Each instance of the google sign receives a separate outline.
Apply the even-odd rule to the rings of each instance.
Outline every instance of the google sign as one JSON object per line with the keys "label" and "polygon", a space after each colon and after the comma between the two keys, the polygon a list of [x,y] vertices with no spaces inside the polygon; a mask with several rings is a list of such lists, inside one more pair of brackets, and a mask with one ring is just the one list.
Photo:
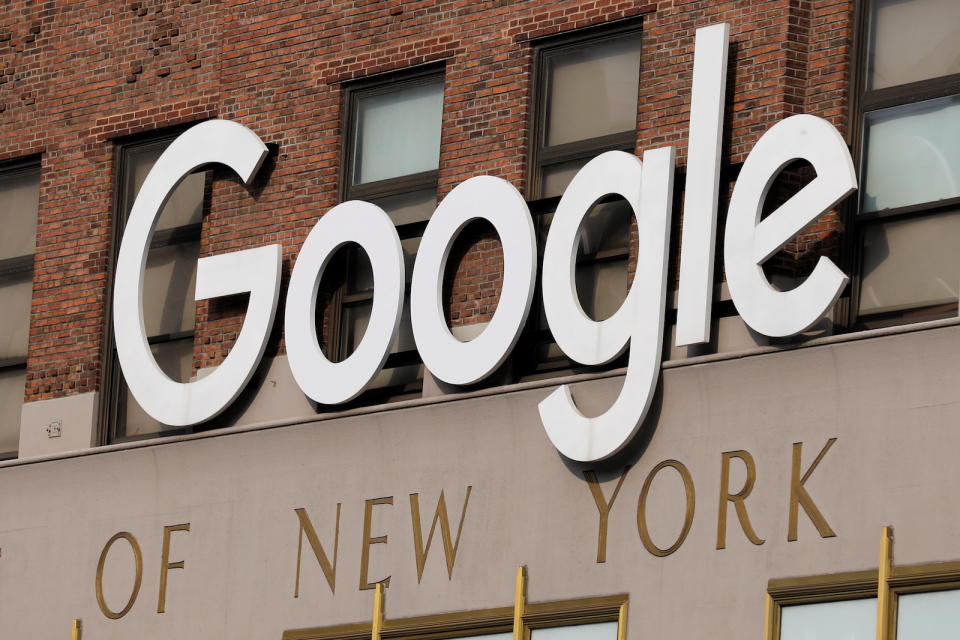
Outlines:
{"label": "google sign", "polygon": [[[604,460],[624,448],[641,426],[659,377],[663,334],[675,156],[673,146],[646,151],[641,158],[617,150],[595,157],[574,177],[558,205],[544,248],[542,297],[546,317],[556,342],[568,357],[586,366],[608,363],[630,346],[627,370],[619,396],[603,415],[588,418],[578,410],[568,385],[561,386],[539,403],[540,416],[550,440],[563,455],[578,461]],[[275,244],[199,259],[195,300],[250,292],[243,328],[224,362],[208,376],[183,384],[163,374],[150,351],[143,318],[143,285],[147,255],[161,209],[178,184],[191,172],[210,163],[226,165],[248,184],[269,153],[255,132],[233,121],[215,120],[195,125],[172,142],[147,176],[131,210],[118,256],[113,311],[116,346],[128,387],[145,411],[164,424],[182,427],[211,419],[231,404],[251,378],[263,354],[276,311],[280,291],[281,246]],[[436,378],[457,386],[479,382],[496,370],[514,348],[530,310],[536,278],[537,249],[531,215],[523,198],[510,183],[492,176],[476,176],[458,185],[444,198],[429,221],[413,267],[410,307],[414,338],[425,365]],[[300,250],[291,276],[285,310],[285,336],[290,367],[298,385],[312,400],[333,406],[356,397],[382,368],[399,327],[404,298],[403,253],[396,229],[384,210],[369,202],[349,201],[336,206],[319,218]],[[757,332],[774,337],[793,335],[810,327],[831,308],[848,279],[829,259],[822,257],[809,277],[792,291],[778,291],[767,281],[761,265],[810,222],[857,189],[852,160],[842,137],[826,120],[800,114],[777,123],[760,138],[743,165],[729,205],[724,239],[727,284],[741,319]],[[697,31],[682,242],[677,334],[680,345],[709,341],[720,151],[729,28],[725,23]],[[595,202],[613,193],[627,200],[635,213],[639,235],[639,258],[632,286],[620,309],[604,321],[591,320],[578,302],[574,274],[581,224]],[[502,243],[504,274],[499,306],[485,331],[467,343],[454,338],[445,321],[441,296],[445,263],[458,232],[478,218],[492,223]],[[369,324],[356,351],[340,363],[328,360],[319,348],[315,318],[319,281],[333,254],[347,243],[359,244],[371,260],[375,292]],[[786,165],[799,158],[812,164],[817,177],[762,222],[761,211],[772,182]]]}

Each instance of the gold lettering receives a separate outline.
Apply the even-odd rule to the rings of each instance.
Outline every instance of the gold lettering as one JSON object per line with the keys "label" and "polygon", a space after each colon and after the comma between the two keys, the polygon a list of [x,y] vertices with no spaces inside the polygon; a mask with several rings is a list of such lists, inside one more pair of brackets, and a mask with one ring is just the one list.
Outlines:
{"label": "gold lettering", "polygon": [[335,538],[333,552],[333,562],[331,563],[323,548],[315,529],[304,508],[298,508],[294,509],[299,521],[298,547],[294,597],[299,597],[303,538],[305,534],[309,543],[332,592],[335,592],[336,571],[338,554],[339,538],[339,529],[341,509],[341,503],[337,503],[336,511]]}
{"label": "gold lettering", "polygon": [[624,469],[609,501],[606,500],[602,492],[599,481],[594,471],[585,471],[584,475],[599,512],[597,563],[604,563],[606,559],[606,551],[609,514],[630,468],[628,465]]}
{"label": "gold lettering", "polygon": [[413,528],[415,557],[419,584],[421,579],[437,523],[440,522],[441,536],[448,574],[448,579],[452,579],[452,574],[460,541],[469,498],[473,487],[468,485],[466,492],[455,542],[452,541],[443,489],[441,491],[425,547],[423,541],[419,502],[419,495],[415,493],[409,495]]}
{"label": "gold lettering", "polygon": [[[134,536],[128,532],[120,532],[111,537],[104,547],[100,555],[96,572],[95,585],[97,601],[101,611],[108,619],[120,619],[127,614],[135,603],[141,585],[143,568],[142,561],[142,555],[140,547]],[[108,553],[115,542],[123,538],[129,543],[134,554],[135,562],[135,579],[131,594],[125,607],[119,612],[112,611],[107,605],[104,598],[102,584],[104,567]]]}
{"label": "gold lettering", "polygon": [[[389,496],[373,499],[367,499],[365,503],[361,558],[360,576],[359,583],[361,590],[366,590],[373,589],[376,583],[372,583],[368,581],[369,558],[370,546],[374,544],[387,543],[389,539],[387,535],[371,537],[372,516],[373,508],[375,505],[386,504],[393,505],[393,497]],[[384,588],[389,587],[391,575],[377,582],[383,583]]]}
{"label": "gold lettering", "polygon": [[[716,549],[724,549],[726,545],[727,509],[729,502],[733,503],[741,527],[748,539],[755,545],[762,545],[766,541],[758,536],[752,526],[745,504],[745,500],[752,492],[756,479],[756,467],[755,462],[751,454],[743,449],[738,451],[726,452],[722,453],[722,465],[718,512],[717,538]],[[746,469],[746,479],[740,491],[734,494],[729,494],[730,468],[730,460],[736,458],[743,462]]]}
{"label": "gold lettering", "polygon": [[185,565],[184,561],[169,563],[170,541],[171,534],[176,531],[190,532],[190,523],[184,523],[175,525],[165,526],[163,534],[162,552],[160,576],[160,584],[157,613],[165,613],[165,606],[168,572],[169,569],[182,569]]}
{"label": "gold lettering", "polygon": [[804,485],[837,439],[832,437],[827,442],[808,469],[801,477],[800,472],[802,453],[802,442],[793,443],[793,451],[790,496],[789,513],[788,541],[795,541],[799,538],[797,532],[798,520],[798,506],[803,506],[804,510],[815,526],[822,538],[836,537],[835,533],[831,528],[805,488]]}
{"label": "gold lettering", "polygon": [[[659,557],[663,557],[672,554],[683,544],[691,528],[695,510],[695,488],[689,471],[681,462],[674,460],[667,460],[660,463],[650,471],[646,478],[641,491],[638,503],[637,520],[639,534],[644,547],[652,554]],[[686,497],[686,508],[683,528],[674,544],[664,550],[655,545],[649,535],[646,518],[646,503],[652,481],[659,471],[667,467],[672,467],[679,473],[684,485]]]}

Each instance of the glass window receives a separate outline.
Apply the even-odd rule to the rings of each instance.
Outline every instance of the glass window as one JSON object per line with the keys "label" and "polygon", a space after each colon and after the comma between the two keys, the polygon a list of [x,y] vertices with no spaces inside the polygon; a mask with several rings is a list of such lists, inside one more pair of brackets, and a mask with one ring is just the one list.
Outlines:
{"label": "glass window", "polygon": [[[528,194],[537,229],[541,254],[556,203],[576,174],[588,161],[606,151],[619,150],[633,153],[635,149],[639,91],[641,42],[639,25],[627,23],[600,30],[589,30],[546,40],[534,47],[534,60],[536,81],[531,136]],[[634,222],[632,210],[622,198],[610,198],[594,205],[581,226],[575,278],[579,302],[585,314],[602,321],[614,314],[624,301],[630,284],[629,266]],[[529,363],[521,375],[535,377],[547,371],[568,370],[575,364],[565,358],[553,340],[539,301],[531,316],[537,323],[520,349],[528,349],[517,361]]]}
{"label": "glass window", "polygon": [[[188,175],[176,188],[162,210],[147,258],[144,280],[143,313],[144,323],[151,350],[161,370],[174,380],[188,383],[193,373],[193,350],[196,302],[194,292],[208,173],[201,172]],[[126,388],[115,355],[108,384],[111,394],[109,421],[111,439],[118,440],[155,436],[184,431],[166,427],[146,414]],[[172,140],[173,136],[124,145],[119,150],[119,187],[118,230],[120,234],[140,187],[154,164]]]}
{"label": "glass window", "polygon": [[960,590],[946,590],[921,593],[908,593],[899,595],[897,609],[897,640],[943,640],[960,637]]}
{"label": "glass window", "polygon": [[549,146],[579,141],[636,129],[640,66],[640,38],[628,37],[604,40],[585,46],[576,46],[547,58],[547,81],[549,88],[545,142]]}
{"label": "glass window", "polygon": [[[527,604],[521,616],[520,637],[536,640],[618,640],[620,620],[625,620],[627,606],[625,597],[607,596],[574,601]],[[420,638],[430,638],[434,640],[511,640],[513,636],[513,611],[500,609],[460,612],[447,612],[442,614],[412,618],[383,620],[390,625],[390,637],[396,640],[414,640]],[[370,639],[370,625],[349,624],[337,626],[290,630],[283,632],[282,640],[331,640],[335,639],[360,640]]]}
{"label": "glass window", "polygon": [[4,303],[0,318],[0,459],[16,456],[19,440],[20,418],[25,388],[37,220],[39,203],[40,167],[35,163],[19,163],[0,170],[0,219],[3,225],[3,232],[0,236],[0,298]]}
{"label": "glass window", "polygon": [[441,76],[432,76],[424,82],[398,88],[392,91],[378,92],[358,96],[356,108],[355,157],[354,184],[363,184],[438,169],[443,98],[443,81]]}
{"label": "glass window", "polygon": [[960,197],[960,95],[870,112],[866,117],[865,179],[862,210],[866,213]]}
{"label": "glass window", "polygon": [[531,150],[533,175],[530,180],[530,198],[536,199],[561,195],[572,177],[586,161],[604,151],[617,149],[634,151],[636,135],[640,68],[640,30],[635,26],[620,26],[599,34],[591,32],[551,40],[535,48],[538,84],[536,88]]}
{"label": "glass window", "polygon": [[[442,73],[426,70],[357,84],[346,89],[347,139],[343,200],[363,199],[378,205],[390,216],[397,228],[404,249],[407,287],[410,280],[417,247],[425,225],[436,207],[444,81]],[[340,274],[324,280],[324,286],[331,290],[323,317],[318,317],[318,330],[329,358],[341,361],[350,355],[362,339],[372,306],[373,286],[369,260],[356,245],[340,251],[339,265],[331,265],[331,270]],[[413,343],[409,309],[404,307],[398,336],[383,370],[367,387],[394,398],[421,392],[423,368]]]}
{"label": "glass window", "polygon": [[912,219],[901,219],[867,226],[863,231],[860,301],[860,313],[864,315],[898,312],[914,309],[931,311],[938,306],[942,313],[954,315],[960,289],[960,252],[956,252],[956,240],[960,235],[960,211],[955,210]]}
{"label": "glass window", "polygon": [[873,640],[876,636],[877,602],[875,598],[859,599],[784,606],[781,610],[780,640]]}
{"label": "glass window", "polygon": [[562,626],[533,629],[531,633],[532,640],[617,640],[618,623],[614,621],[606,621],[604,622],[567,626]]}
{"label": "glass window", "polygon": [[873,90],[960,73],[960,40],[956,36],[957,26],[960,22],[960,3],[955,0],[873,0],[872,13],[869,28],[869,47],[867,63],[867,88]]}
{"label": "glass window", "polygon": [[868,0],[865,25],[868,41],[864,70],[864,93],[860,96],[861,118],[861,189],[858,222],[861,251],[859,286],[854,293],[859,326],[868,327],[956,316],[960,283],[954,251],[947,239],[956,231],[960,201],[960,99],[956,91],[960,62],[960,45],[953,31],[960,18],[960,4],[953,0]]}

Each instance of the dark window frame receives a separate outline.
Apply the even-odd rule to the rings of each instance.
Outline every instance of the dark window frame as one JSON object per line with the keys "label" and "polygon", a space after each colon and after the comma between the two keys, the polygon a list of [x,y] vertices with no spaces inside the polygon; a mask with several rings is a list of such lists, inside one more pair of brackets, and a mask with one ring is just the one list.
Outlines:
{"label": "dark window frame", "polygon": [[[21,279],[28,275],[32,283],[35,268],[36,242],[32,253],[4,259],[0,259],[0,284]],[[42,164],[40,156],[25,157],[0,164],[0,174],[7,175],[36,171],[42,181]],[[15,370],[27,370],[28,354],[22,356],[0,359],[0,374]],[[0,460],[13,459],[18,456],[18,450],[0,451]],[[32,310],[27,318],[28,328],[31,321]]]}
{"label": "dark window frame", "polygon": [[[546,131],[549,118],[549,96],[550,92],[548,64],[554,58],[575,49],[586,48],[607,41],[635,37],[640,40],[642,61],[642,20],[630,19],[543,38],[533,42],[532,102],[531,115],[528,125],[527,199],[531,201],[543,200],[542,181],[544,168],[567,161],[589,159],[606,151],[621,150],[635,153],[638,128],[611,134],[551,146],[546,144]],[[639,109],[639,93],[637,103]]]}
{"label": "dark window frame", "polygon": [[855,64],[851,65],[850,95],[851,146],[856,164],[859,188],[856,197],[849,200],[845,208],[844,216],[848,230],[842,250],[852,277],[845,323],[852,331],[954,317],[957,313],[958,305],[954,303],[921,306],[863,315],[859,314],[862,279],[863,250],[865,234],[873,227],[900,220],[917,220],[948,211],[960,209],[960,197],[927,202],[863,213],[863,189],[866,172],[866,151],[868,146],[866,120],[870,114],[884,109],[909,105],[940,98],[960,95],[960,73],[954,74],[871,90],[867,90],[867,71],[870,48],[870,31],[873,0],[857,0],[854,15],[855,32],[852,52]]}
{"label": "dark window frame", "polygon": [[[129,212],[136,197],[126,180],[130,172],[129,152],[167,146],[178,136],[195,123],[151,132],[126,138],[114,140],[113,176],[112,233],[104,342],[102,397],[99,409],[99,431],[97,440],[104,444],[152,439],[167,436],[191,433],[200,429],[198,425],[183,427],[168,427],[154,433],[128,437],[123,431],[126,422],[127,400],[127,388],[118,359],[113,335],[112,300],[116,261]],[[201,240],[203,222],[154,231],[149,250],[153,250]],[[147,338],[150,345],[195,338],[195,329],[156,335]],[[206,174],[202,214],[205,219],[210,210],[210,204],[213,172],[209,167],[198,171]]]}
{"label": "dark window frame", "polygon": [[[545,143],[550,108],[549,63],[556,57],[577,49],[586,48],[612,40],[634,37],[640,39],[642,72],[643,38],[643,20],[633,18],[538,39],[532,42],[533,62],[531,80],[532,109],[528,127],[528,139],[526,196],[538,237],[545,237],[548,216],[555,212],[561,196],[543,196],[543,170],[548,167],[573,160],[588,160],[606,151],[618,150],[636,154],[638,128],[626,131],[550,146]],[[522,354],[517,372],[523,380],[568,371],[583,372],[625,366],[626,353],[606,365],[592,367],[576,363],[565,356],[547,360],[537,353],[555,343],[549,328],[540,324],[543,246],[539,246],[535,296],[522,338],[514,350]],[[607,253],[578,260],[578,266],[621,260],[629,262],[629,249],[625,252]],[[636,104],[639,111],[639,91]]]}
{"label": "dark window frame", "polygon": [[[439,169],[419,172],[361,184],[354,184],[358,149],[356,145],[360,103],[363,98],[392,93],[399,90],[440,82],[445,87],[445,65],[432,64],[410,69],[367,77],[344,86],[343,104],[344,114],[341,127],[341,170],[338,177],[338,192],[340,201],[359,200],[368,201],[430,189],[436,192],[439,186]],[[373,292],[348,292],[350,255],[341,255],[327,268],[338,273],[334,278],[337,286],[331,291],[328,304],[327,355],[335,362],[346,356],[342,333],[346,308],[372,303]],[[384,397],[420,393],[422,389],[422,377],[416,381],[382,389],[367,390],[358,401],[366,404],[362,398],[371,394]],[[422,364],[422,360],[416,348],[389,354],[383,369]],[[422,237],[428,220],[395,225],[401,241]],[[405,283],[405,295],[409,298],[410,282]]]}

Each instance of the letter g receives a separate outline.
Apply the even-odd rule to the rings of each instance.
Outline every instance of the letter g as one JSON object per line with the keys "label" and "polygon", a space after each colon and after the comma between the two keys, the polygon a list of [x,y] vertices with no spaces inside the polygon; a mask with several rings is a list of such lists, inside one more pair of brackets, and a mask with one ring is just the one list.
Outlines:
{"label": "letter g", "polygon": [[230,167],[248,185],[269,152],[258,136],[242,125],[226,120],[213,120],[196,125],[175,139],[160,157],[144,181],[133,205],[124,233],[117,260],[113,308],[114,331],[119,361],[128,386],[137,401],[150,416],[166,425],[183,426],[199,423],[217,415],[233,401],[250,379],[262,356],[274,318],[279,293],[281,246],[276,244],[204,258],[198,261],[195,300],[250,292],[247,312],[237,340],[223,363],[209,375],[193,382],[183,383],[172,380],[157,365],[148,344],[143,316],[143,284],[148,252],[160,212],[177,185],[192,171],[204,165],[218,163]]}

